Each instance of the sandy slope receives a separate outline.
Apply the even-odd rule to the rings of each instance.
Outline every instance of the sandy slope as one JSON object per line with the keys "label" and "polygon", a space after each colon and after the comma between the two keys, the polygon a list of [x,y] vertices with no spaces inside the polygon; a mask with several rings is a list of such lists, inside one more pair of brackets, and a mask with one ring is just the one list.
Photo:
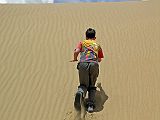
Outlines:
{"label": "sandy slope", "polygon": [[97,40],[101,45],[105,54],[105,58],[100,67],[100,75],[98,81],[102,83],[103,90],[97,92],[98,109],[92,114],[85,114],[86,120],[160,120],[160,73],[160,11],[160,0],[152,0],[145,2],[107,3],[64,4],[49,5],[0,5],[0,120],[74,120],[79,119],[73,107],[74,94],[78,83],[78,75],[76,69],[76,65],[68,62],[72,57],[73,50],[78,41],[84,39],[84,31],[91,26],[97,30]]}

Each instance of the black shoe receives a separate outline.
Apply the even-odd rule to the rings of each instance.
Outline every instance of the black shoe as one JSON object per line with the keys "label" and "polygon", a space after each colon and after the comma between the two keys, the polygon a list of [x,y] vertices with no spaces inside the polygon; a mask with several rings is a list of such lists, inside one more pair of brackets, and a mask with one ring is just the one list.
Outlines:
{"label": "black shoe", "polygon": [[82,97],[82,93],[81,92],[77,92],[75,97],[74,106],[77,111],[80,111],[81,109]]}
{"label": "black shoe", "polygon": [[90,113],[92,113],[94,109],[94,106],[93,105],[89,105],[87,111]]}

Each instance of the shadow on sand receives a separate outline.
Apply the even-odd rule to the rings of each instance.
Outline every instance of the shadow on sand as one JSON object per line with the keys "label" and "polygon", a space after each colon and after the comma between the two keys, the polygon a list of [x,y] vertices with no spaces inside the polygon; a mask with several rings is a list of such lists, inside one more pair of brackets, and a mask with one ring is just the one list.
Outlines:
{"label": "shadow on sand", "polygon": [[94,112],[99,112],[103,110],[105,102],[107,101],[109,97],[107,95],[103,89],[101,85],[101,83],[97,83],[97,86],[98,90],[96,90],[95,101],[95,106],[96,106],[94,110]]}
{"label": "shadow on sand", "polygon": [[[96,90],[95,99],[95,108],[93,112],[99,112],[103,110],[105,102],[108,100],[108,96],[107,95],[103,89],[101,85],[101,83],[97,83],[97,88],[99,89]],[[88,100],[89,99],[85,99],[85,103],[84,103],[86,107],[86,104]]]}
{"label": "shadow on sand", "polygon": [[[99,112],[103,110],[105,102],[108,100],[108,96],[107,95],[103,89],[101,85],[101,83],[97,83],[97,87],[98,89],[96,90],[95,99],[95,108],[93,112]],[[74,117],[75,115],[74,120],[83,120],[94,117],[94,115],[92,114],[87,114],[87,109],[86,104],[88,100],[87,97],[84,101],[84,102],[81,107],[81,111],[75,111]]]}

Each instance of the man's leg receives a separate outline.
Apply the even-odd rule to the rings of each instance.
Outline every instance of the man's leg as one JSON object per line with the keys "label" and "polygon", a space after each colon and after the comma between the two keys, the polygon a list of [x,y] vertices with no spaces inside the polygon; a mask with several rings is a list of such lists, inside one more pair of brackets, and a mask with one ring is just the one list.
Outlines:
{"label": "man's leg", "polygon": [[77,110],[80,110],[81,109],[81,105],[82,99],[84,99],[86,95],[87,89],[89,85],[89,63],[78,63],[77,68],[79,71],[79,80],[80,86],[79,84],[75,99],[74,105]]}
{"label": "man's leg", "polygon": [[89,112],[93,112],[93,110],[95,106],[95,97],[96,89],[95,84],[97,80],[97,78],[99,74],[99,65],[96,63],[90,63],[89,67],[90,65],[90,70],[89,74],[90,72],[89,86],[88,90],[89,94],[88,95],[89,99],[88,104],[88,110]]}

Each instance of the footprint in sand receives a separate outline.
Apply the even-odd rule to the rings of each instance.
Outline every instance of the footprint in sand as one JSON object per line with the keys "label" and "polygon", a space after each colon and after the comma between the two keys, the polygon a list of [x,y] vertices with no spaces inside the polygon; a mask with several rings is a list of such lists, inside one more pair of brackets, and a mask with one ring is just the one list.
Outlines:
{"label": "footprint in sand", "polygon": [[84,117],[83,118],[81,112],[78,112],[73,110],[68,112],[67,112],[64,119],[62,120],[85,120]]}
{"label": "footprint in sand", "polygon": [[67,112],[64,119],[62,120],[98,120],[98,116],[97,118],[96,114],[93,113],[89,114],[91,113],[85,114],[81,114],[83,113],[79,112],[72,110],[74,111],[71,111]]}

